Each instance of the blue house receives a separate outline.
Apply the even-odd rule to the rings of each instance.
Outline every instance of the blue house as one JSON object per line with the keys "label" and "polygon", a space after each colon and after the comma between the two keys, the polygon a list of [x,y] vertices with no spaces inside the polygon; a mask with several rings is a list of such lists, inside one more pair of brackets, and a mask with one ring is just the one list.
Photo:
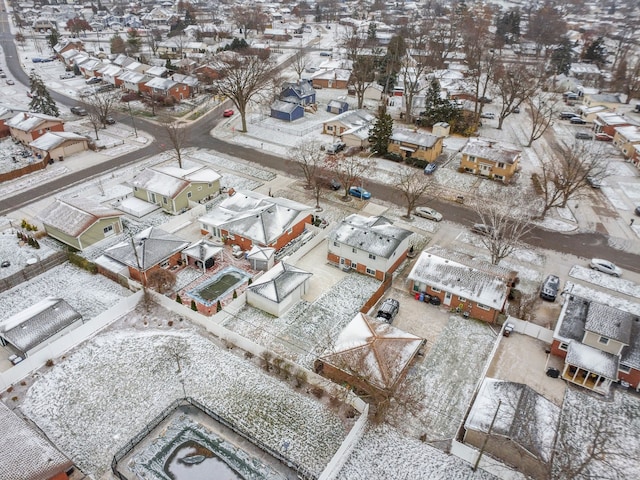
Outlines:
{"label": "blue house", "polygon": [[312,104],[316,102],[316,92],[309,81],[305,80],[301,80],[297,83],[287,83],[283,85],[280,95],[280,100],[292,103],[298,103],[304,105]]}
{"label": "blue house", "polygon": [[332,100],[328,103],[326,111],[332,113],[336,114],[340,114],[346,112],[349,108],[349,106],[347,102],[338,100]]}
{"label": "blue house", "polygon": [[271,117],[290,122],[303,117],[304,115],[304,108],[301,104],[297,103],[292,103],[284,101],[276,100],[271,105]]}

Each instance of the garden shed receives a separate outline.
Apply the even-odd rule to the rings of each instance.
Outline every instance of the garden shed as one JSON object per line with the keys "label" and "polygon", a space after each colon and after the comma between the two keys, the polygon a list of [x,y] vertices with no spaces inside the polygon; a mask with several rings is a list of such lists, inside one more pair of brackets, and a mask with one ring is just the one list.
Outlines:
{"label": "garden shed", "polygon": [[271,117],[290,122],[298,119],[304,117],[304,107],[300,104],[293,103],[277,100],[271,104]]}

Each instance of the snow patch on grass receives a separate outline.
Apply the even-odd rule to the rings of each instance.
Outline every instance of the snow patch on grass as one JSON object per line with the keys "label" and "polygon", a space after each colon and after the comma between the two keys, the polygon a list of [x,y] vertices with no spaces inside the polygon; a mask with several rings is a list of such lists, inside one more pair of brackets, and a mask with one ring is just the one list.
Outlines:
{"label": "snow patch on grass", "polygon": [[640,286],[634,282],[611,276],[583,266],[574,265],[569,272],[569,276],[581,280],[627,295],[640,298]]}

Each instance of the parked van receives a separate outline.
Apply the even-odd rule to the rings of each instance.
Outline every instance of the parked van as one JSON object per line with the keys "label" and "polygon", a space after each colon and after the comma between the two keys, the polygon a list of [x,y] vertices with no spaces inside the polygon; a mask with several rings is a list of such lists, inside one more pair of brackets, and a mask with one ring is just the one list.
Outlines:
{"label": "parked van", "polygon": [[75,77],[74,73],[72,72],[66,72],[60,75],[60,79],[70,79]]}
{"label": "parked van", "polygon": [[577,116],[577,114],[573,112],[566,111],[560,113],[560,119],[564,120],[568,120],[576,116]]}

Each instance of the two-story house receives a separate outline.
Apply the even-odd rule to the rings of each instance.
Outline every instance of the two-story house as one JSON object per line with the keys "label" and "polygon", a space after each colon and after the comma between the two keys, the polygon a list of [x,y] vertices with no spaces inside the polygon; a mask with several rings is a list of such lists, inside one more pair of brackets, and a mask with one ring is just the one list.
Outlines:
{"label": "two-story house", "polygon": [[393,273],[405,258],[409,248],[410,238],[413,233],[409,230],[394,226],[390,220],[381,216],[374,216],[368,217],[357,214],[352,214],[345,218],[337,228],[329,235],[327,259],[330,263],[345,269],[353,269],[361,273],[372,276],[379,280],[383,280]]}
{"label": "two-story house", "polygon": [[59,118],[39,113],[29,112],[20,112],[14,116],[4,124],[9,127],[10,134],[13,139],[23,144],[27,145],[42,136],[48,132],[64,132],[64,121]]}
{"label": "two-story house", "polygon": [[612,138],[614,137],[616,128],[631,125],[633,125],[629,118],[613,112],[599,112],[594,120],[593,129],[596,134],[605,134]]}
{"label": "two-story house", "polygon": [[402,129],[394,129],[392,134],[389,140],[388,151],[407,158],[413,158],[422,160],[431,163],[442,153],[443,147],[443,137],[439,137],[425,132]]}
{"label": "two-story house", "polygon": [[495,323],[499,314],[503,312],[511,289],[517,276],[516,272],[490,263],[475,259],[467,255],[449,250],[439,246],[434,246],[422,251],[408,277],[411,282],[410,292],[418,296],[422,293],[439,298],[444,306],[455,308],[466,316],[482,320],[491,323]]}
{"label": "two-story house", "polygon": [[607,394],[612,383],[623,382],[636,390],[640,389],[640,319],[637,314],[631,313],[578,296],[568,291],[554,332],[551,353],[564,358],[565,363],[561,375],[563,379],[601,394]]}
{"label": "two-story house", "polygon": [[207,167],[198,167],[183,169],[177,167],[165,166],[145,169],[133,179],[131,183],[133,187],[135,197],[153,204],[159,205],[166,213],[177,214],[189,208],[189,202],[199,202],[219,194],[221,176],[213,170]]}
{"label": "two-story house", "polygon": [[332,135],[334,139],[339,138],[349,147],[358,147],[365,148],[368,144],[369,132],[375,120],[375,116],[363,109],[357,110],[349,110],[337,115],[323,123],[322,134]]}
{"label": "two-story house", "polygon": [[460,167],[466,172],[487,177],[507,183],[508,184],[518,169],[521,156],[521,151],[514,146],[491,139],[483,138],[469,138],[467,142],[461,151],[462,155]]}

